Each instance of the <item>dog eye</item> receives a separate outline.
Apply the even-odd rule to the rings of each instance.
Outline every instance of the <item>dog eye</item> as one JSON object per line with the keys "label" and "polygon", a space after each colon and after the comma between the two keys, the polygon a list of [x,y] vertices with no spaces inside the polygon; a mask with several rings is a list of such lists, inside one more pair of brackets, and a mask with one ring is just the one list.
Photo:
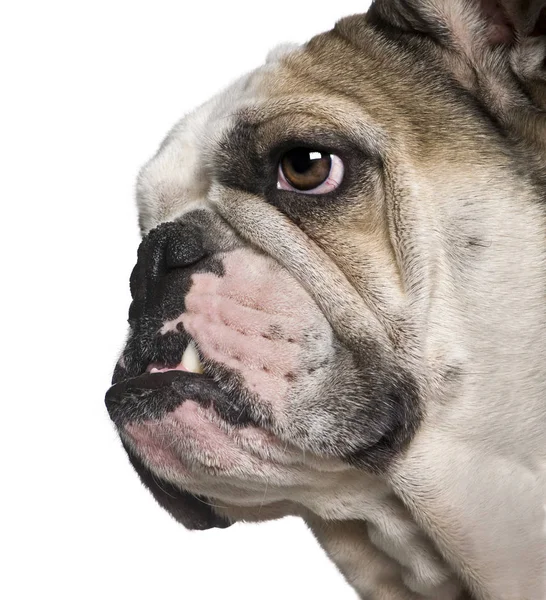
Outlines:
{"label": "dog eye", "polygon": [[293,191],[309,194],[324,194],[334,190],[341,184],[344,172],[344,165],[340,158],[336,155],[301,147],[289,150],[281,158],[278,169],[277,189]]}

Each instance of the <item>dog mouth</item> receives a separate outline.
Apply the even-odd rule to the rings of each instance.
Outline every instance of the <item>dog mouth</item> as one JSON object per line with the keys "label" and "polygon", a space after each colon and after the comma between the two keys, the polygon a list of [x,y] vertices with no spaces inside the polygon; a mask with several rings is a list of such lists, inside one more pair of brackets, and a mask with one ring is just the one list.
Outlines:
{"label": "dog mouth", "polygon": [[[213,408],[219,419],[233,426],[258,425],[248,414],[248,404],[244,396],[234,383],[234,373],[222,373],[220,366],[201,358],[196,342],[190,338],[182,351],[178,350],[179,361],[173,360],[144,361],[145,367],[125,369],[118,369],[113,379],[113,384],[106,393],[105,401],[110,417],[118,428],[122,429],[128,424],[152,419],[157,420],[161,419],[189,400],[199,403],[204,409]],[[227,379],[230,383],[227,390],[221,379]],[[203,361],[207,361],[206,371]],[[176,340],[179,348],[180,340]]]}
{"label": "dog mouth", "polygon": [[197,350],[195,342],[191,340],[182,354],[180,362],[172,367],[159,362],[154,362],[149,364],[146,369],[146,373],[156,374],[157,373],[164,373],[172,371],[181,371],[188,372],[200,375],[204,374],[204,368]]}
{"label": "dog mouth", "polygon": [[146,459],[146,443],[140,452],[138,440],[133,439],[131,432],[142,428],[161,427],[161,423],[167,421],[182,410],[201,410],[203,415],[213,414],[216,422],[208,424],[209,432],[214,428],[220,436],[224,430],[220,424],[225,423],[227,428],[232,415],[224,408],[232,405],[226,394],[212,377],[204,373],[204,367],[194,341],[190,340],[183,351],[179,363],[152,361],[139,375],[131,376],[134,371],[120,374],[113,378],[115,382],[106,393],[105,402],[110,417],[120,432],[123,445],[131,463],[141,480],[161,506],[186,528],[196,530],[227,527],[232,523],[212,509],[206,496],[190,492],[162,476]]}
{"label": "dog mouth", "polygon": [[196,401],[205,409],[213,408],[217,418],[233,425],[242,424],[233,422],[232,414],[225,410],[226,406],[233,406],[233,397],[229,398],[218,381],[213,365],[208,366],[207,373],[194,340],[190,338],[180,356],[180,361],[164,361],[156,360],[148,363],[144,369],[140,368],[135,376],[128,372],[114,377],[113,384],[106,393],[105,402],[111,418],[118,427],[122,429],[129,423],[149,419],[160,419],[188,400]]}

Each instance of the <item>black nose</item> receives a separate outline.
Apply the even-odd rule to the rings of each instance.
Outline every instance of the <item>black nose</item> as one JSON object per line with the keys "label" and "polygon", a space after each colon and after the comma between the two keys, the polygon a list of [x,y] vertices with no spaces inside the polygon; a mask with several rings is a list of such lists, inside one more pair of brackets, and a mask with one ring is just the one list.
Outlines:
{"label": "black nose", "polygon": [[202,230],[191,223],[171,222],[162,224],[151,231],[142,241],[138,250],[138,258],[130,279],[130,287],[133,300],[129,310],[129,320],[134,319],[142,315],[151,297],[160,291],[161,283],[173,270],[187,268],[195,265],[207,257],[208,253],[204,245],[204,238]]}
{"label": "black nose", "polygon": [[182,268],[191,266],[197,263],[206,257],[207,253],[203,245],[203,236],[201,230],[193,226],[173,223],[166,223],[164,231],[160,233],[164,241],[164,251],[165,267],[167,271],[177,268]]}

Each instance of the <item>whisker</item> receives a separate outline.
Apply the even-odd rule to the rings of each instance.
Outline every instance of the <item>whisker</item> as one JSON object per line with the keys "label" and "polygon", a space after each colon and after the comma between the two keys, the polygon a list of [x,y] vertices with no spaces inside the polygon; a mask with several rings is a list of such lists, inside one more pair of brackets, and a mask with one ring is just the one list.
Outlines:
{"label": "whisker", "polygon": [[214,508],[218,508],[228,510],[229,508],[228,506],[224,506],[218,505],[208,502],[207,502],[201,498],[198,497],[193,494],[191,494],[195,499],[204,504]]}
{"label": "whisker", "polygon": [[174,499],[176,499],[176,497],[168,492],[161,484],[160,480],[158,480],[155,474],[151,471],[150,471],[152,478],[156,484],[165,494]]}

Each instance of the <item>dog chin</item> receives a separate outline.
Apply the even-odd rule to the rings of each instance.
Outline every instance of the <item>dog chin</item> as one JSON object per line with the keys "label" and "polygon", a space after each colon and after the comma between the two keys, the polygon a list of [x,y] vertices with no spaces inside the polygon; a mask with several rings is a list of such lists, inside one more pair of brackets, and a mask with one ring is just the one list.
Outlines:
{"label": "dog chin", "polygon": [[179,365],[172,367],[150,365],[142,375],[117,380],[106,394],[106,404],[111,417],[117,427],[131,462],[143,482],[150,490],[159,503],[188,529],[204,529],[229,526],[229,522],[214,511],[208,500],[201,495],[204,488],[223,474],[227,478],[245,462],[249,470],[258,470],[258,454],[253,461],[248,457],[242,461],[241,455],[253,447],[265,454],[264,448],[275,440],[272,435],[257,427],[245,428],[244,434],[233,435],[237,427],[223,418],[215,407],[228,406],[226,396],[212,378],[189,370],[182,362],[197,369],[196,355],[192,355],[193,365],[188,360],[191,350]]}
{"label": "dog chin", "polygon": [[112,419],[118,428],[123,445],[135,470],[161,506],[188,529],[204,529],[229,526],[232,520],[226,514],[237,515],[241,509],[257,512],[258,519],[282,503],[287,504],[279,516],[297,513],[291,503],[286,503],[287,491],[306,484],[311,489],[328,472],[334,474],[347,468],[339,462],[305,452],[243,416],[238,421],[235,411],[229,409],[233,404],[215,381],[206,374],[192,373],[181,364],[173,368],[153,366],[140,376],[120,380],[111,387],[106,396],[106,403]]}

